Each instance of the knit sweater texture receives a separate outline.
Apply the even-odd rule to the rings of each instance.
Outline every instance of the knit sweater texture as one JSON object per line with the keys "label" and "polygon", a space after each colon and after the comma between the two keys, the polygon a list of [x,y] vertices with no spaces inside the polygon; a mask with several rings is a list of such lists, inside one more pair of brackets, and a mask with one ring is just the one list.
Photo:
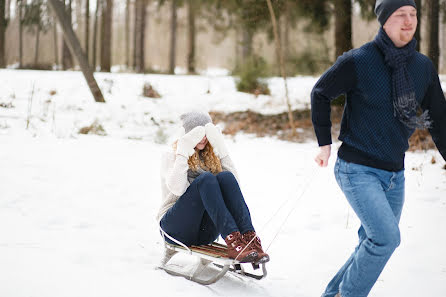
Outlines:
{"label": "knit sweater texture", "polygon": [[[156,218],[158,222],[161,220],[164,215],[186,191],[190,184],[188,177],[188,173],[189,167],[187,158],[181,155],[177,155],[172,149],[163,153],[161,163],[161,170],[160,168],[162,198],[161,205]],[[239,180],[235,167],[229,155],[220,160],[223,171],[230,171],[235,177],[238,182]]]}
{"label": "knit sweater texture", "polygon": [[[330,101],[344,93],[346,99],[339,138],[343,143],[338,152],[338,156],[346,161],[390,171],[398,171],[404,169],[404,156],[409,146],[408,141],[414,130],[408,128],[395,117],[391,89],[391,70],[384,62],[384,57],[382,53],[372,41],[357,49],[353,49],[340,56],[332,67],[324,73],[314,87],[311,95],[312,119],[316,135],[320,146],[331,144]],[[432,63],[426,56],[417,52],[409,58],[407,67],[415,85],[416,99],[422,110],[428,110],[432,125],[429,130],[436,145],[444,159],[446,160],[446,102],[438,76]]]}

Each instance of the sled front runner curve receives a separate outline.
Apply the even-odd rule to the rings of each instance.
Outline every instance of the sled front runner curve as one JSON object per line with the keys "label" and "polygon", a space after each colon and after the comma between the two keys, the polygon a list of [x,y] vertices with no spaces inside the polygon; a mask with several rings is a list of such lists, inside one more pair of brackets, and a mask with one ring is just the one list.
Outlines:
{"label": "sled front runner curve", "polygon": [[[208,285],[214,283],[223,277],[228,270],[244,276],[260,279],[266,277],[267,273],[265,263],[262,263],[262,275],[258,275],[245,272],[240,262],[236,260],[227,257],[227,246],[215,242],[209,245],[195,246],[189,247],[171,244],[165,242],[165,256],[159,268],[174,276],[180,276],[203,285]],[[192,273],[185,273],[168,267],[167,263],[177,252],[185,253],[197,256],[199,260],[198,264]],[[212,263],[217,267],[221,269],[218,273],[216,273],[207,279],[199,278],[200,273],[208,263]],[[254,269],[258,269],[260,264],[250,263],[242,263],[245,264],[252,264]]]}

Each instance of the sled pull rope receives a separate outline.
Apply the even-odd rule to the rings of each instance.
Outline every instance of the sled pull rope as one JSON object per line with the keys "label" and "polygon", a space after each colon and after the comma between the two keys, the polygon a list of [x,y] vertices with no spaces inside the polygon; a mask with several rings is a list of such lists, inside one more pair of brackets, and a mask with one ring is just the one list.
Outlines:
{"label": "sled pull rope", "polygon": [[[298,203],[304,195],[310,186],[311,182],[313,181],[315,176],[318,169],[317,167],[316,167],[309,176],[309,177],[305,183],[303,189],[292,207],[289,211],[282,223],[279,227],[277,231],[275,233],[273,238],[265,250],[265,252],[268,251],[268,250],[282,229],[289,217],[296,207],[297,207]],[[261,230],[263,230],[274,218],[285,205],[286,204],[291,200],[292,196],[291,196],[282,203],[276,211],[270,218],[263,226]],[[252,241],[255,237],[251,240]]]}
{"label": "sled pull rope", "polygon": [[[168,238],[179,245],[183,247],[191,254],[192,254],[192,252],[185,244],[178,240],[174,238],[168,234],[163,230],[161,226],[159,226],[159,228],[161,232],[163,237],[167,237]],[[164,240],[164,244],[166,245],[166,240]]]}

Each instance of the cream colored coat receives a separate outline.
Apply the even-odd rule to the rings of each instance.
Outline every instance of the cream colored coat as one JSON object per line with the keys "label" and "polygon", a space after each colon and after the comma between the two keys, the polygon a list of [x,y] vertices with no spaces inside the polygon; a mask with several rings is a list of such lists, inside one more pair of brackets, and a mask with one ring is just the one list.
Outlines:
{"label": "cream colored coat", "polygon": [[[162,156],[161,165],[161,180],[162,200],[160,208],[156,218],[158,222],[159,222],[166,212],[173,206],[180,196],[185,193],[190,184],[187,178],[187,172],[189,168],[187,158],[181,155],[176,155],[174,151],[170,150],[165,152]],[[220,160],[223,171],[230,171],[239,182],[238,176],[233,163],[229,155]]]}

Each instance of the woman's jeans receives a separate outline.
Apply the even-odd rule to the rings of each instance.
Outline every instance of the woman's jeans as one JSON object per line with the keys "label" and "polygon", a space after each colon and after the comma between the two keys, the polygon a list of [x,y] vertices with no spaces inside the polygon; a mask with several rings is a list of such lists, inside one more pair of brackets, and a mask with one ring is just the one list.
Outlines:
{"label": "woman's jeans", "polygon": [[[228,171],[224,171],[214,176],[212,173],[206,172],[195,178],[186,191],[168,211],[162,218],[160,222],[161,228],[168,234],[188,246],[195,245],[209,244],[218,238],[219,233],[224,238],[231,233],[239,230],[242,234],[248,231],[253,231],[250,214],[237,181],[232,173]],[[173,242],[166,237],[166,241],[173,243]]]}
{"label": "woman's jeans", "polygon": [[359,239],[359,244],[351,256],[330,282],[327,287],[323,297],[331,297],[340,292],[343,297],[360,297],[367,296],[378,278],[384,267],[394,251],[400,245],[400,231],[398,226],[404,201],[404,187],[405,183],[404,170],[397,172],[392,172],[347,162],[338,158],[334,168],[336,180],[362,224],[358,231]]}

